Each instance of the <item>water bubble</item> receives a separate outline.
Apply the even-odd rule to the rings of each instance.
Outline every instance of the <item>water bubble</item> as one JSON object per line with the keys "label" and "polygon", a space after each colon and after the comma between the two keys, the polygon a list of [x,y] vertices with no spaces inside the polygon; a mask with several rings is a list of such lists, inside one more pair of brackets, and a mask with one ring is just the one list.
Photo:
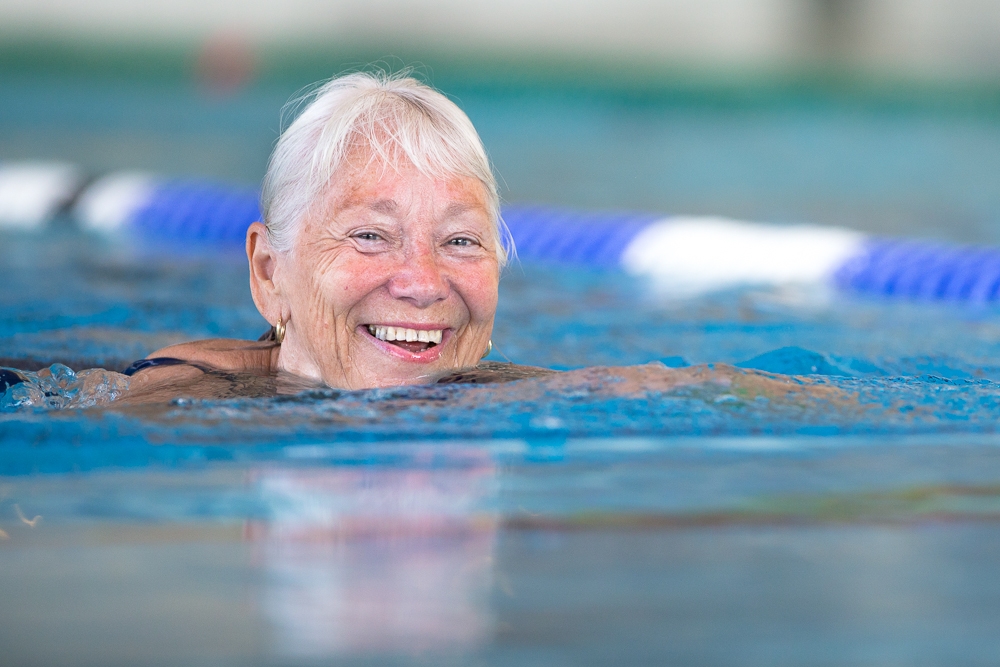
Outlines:
{"label": "water bubble", "polygon": [[25,381],[9,388],[0,398],[0,409],[8,411],[32,408],[53,409],[83,408],[109,404],[124,395],[129,387],[130,378],[119,373],[102,369],[89,369],[77,373],[65,365],[55,364],[38,372],[18,371]]}

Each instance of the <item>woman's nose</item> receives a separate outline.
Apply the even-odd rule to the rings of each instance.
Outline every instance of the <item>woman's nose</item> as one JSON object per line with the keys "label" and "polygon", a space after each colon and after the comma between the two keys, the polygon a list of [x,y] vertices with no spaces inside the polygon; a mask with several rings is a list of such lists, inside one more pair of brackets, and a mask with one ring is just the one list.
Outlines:
{"label": "woman's nose", "polygon": [[393,298],[408,300],[418,307],[425,307],[448,297],[450,286],[443,273],[432,250],[425,248],[408,253],[388,283],[390,294]]}

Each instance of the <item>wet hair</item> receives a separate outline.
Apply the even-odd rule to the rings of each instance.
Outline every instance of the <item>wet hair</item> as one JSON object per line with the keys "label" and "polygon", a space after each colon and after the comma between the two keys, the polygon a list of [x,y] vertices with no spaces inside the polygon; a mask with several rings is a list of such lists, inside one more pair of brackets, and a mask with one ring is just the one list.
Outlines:
{"label": "wet hair", "polygon": [[461,176],[475,178],[485,186],[499,262],[503,266],[513,248],[509,233],[500,218],[498,189],[488,157],[476,130],[465,113],[441,93],[409,76],[359,72],[341,76],[328,81],[290,105],[292,112],[302,109],[281,135],[271,156],[262,189],[261,209],[272,247],[279,252],[287,252],[292,246],[300,223],[311,207],[323,194],[335,173],[351,158],[360,153],[392,169],[407,160],[422,174],[434,178]]}

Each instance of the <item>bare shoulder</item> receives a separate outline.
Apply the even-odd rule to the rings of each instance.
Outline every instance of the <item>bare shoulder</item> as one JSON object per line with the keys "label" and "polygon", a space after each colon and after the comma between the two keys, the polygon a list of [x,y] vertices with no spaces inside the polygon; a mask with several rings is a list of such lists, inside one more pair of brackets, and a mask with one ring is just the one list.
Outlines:
{"label": "bare shoulder", "polygon": [[[119,402],[123,404],[146,403],[164,401],[179,397],[202,398],[219,398],[273,393],[273,388],[256,386],[262,383],[266,384],[275,360],[277,347],[273,342],[261,342],[232,339],[209,339],[169,346],[156,351],[145,358],[150,359],[162,359],[160,363],[149,365],[136,371],[132,377],[127,395]],[[163,357],[181,362],[163,363]]]}
{"label": "bare shoulder", "polygon": [[205,365],[220,370],[237,372],[260,373],[264,374],[272,372],[276,361],[278,347],[275,343],[267,341],[261,342],[236,339],[207,339],[173,345],[158,350],[147,356],[147,359],[166,357],[180,359],[191,364]]}

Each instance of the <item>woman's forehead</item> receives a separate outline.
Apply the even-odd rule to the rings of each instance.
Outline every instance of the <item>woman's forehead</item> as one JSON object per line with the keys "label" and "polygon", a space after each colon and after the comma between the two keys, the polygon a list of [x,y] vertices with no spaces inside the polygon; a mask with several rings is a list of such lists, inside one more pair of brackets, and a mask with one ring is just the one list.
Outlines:
{"label": "woman's forehead", "polygon": [[430,175],[422,172],[409,162],[398,165],[386,165],[371,161],[363,165],[345,165],[331,180],[328,188],[322,197],[328,210],[341,211],[360,207],[388,215],[400,214],[415,205],[431,205],[445,214],[454,215],[477,209],[488,211],[488,193],[485,185],[477,178],[461,175]]}

